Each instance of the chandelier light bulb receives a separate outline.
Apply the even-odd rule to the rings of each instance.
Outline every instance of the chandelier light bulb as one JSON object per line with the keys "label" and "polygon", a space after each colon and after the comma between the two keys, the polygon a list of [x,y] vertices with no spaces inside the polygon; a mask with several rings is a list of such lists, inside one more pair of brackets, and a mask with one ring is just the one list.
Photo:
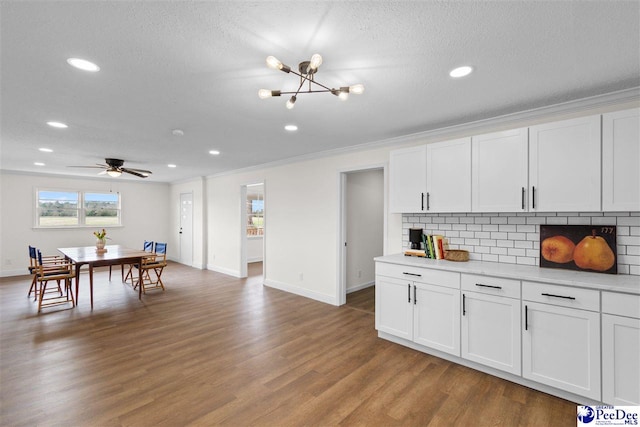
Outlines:
{"label": "chandelier light bulb", "polygon": [[364,91],[364,86],[361,84],[357,84],[349,87],[349,92],[355,94],[362,94]]}
{"label": "chandelier light bulb", "polygon": [[338,96],[342,101],[346,101],[348,99],[349,93],[350,92],[344,91],[340,91],[339,95]]}
{"label": "chandelier light bulb", "polygon": [[287,109],[291,109],[295,107],[294,106],[296,101],[296,96],[293,96],[287,101],[286,106]]}
{"label": "chandelier light bulb", "polygon": [[261,89],[258,91],[258,95],[260,99],[264,99],[268,98],[272,96],[272,91],[267,89]]}
{"label": "chandelier light bulb", "polygon": [[266,59],[267,66],[270,68],[275,69],[281,70],[283,67],[283,63],[273,56],[268,56]]}
{"label": "chandelier light bulb", "polygon": [[311,58],[309,65],[309,68],[315,70],[322,64],[322,58],[320,54],[314,54]]}

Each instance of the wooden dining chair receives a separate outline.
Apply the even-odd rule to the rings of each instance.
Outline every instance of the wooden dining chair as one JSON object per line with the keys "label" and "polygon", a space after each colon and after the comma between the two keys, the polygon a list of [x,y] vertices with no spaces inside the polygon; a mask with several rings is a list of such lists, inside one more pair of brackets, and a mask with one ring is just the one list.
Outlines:
{"label": "wooden dining chair", "polygon": [[[127,283],[130,278],[132,285],[135,285],[134,281],[135,281],[133,276],[134,272],[133,270],[139,268],[137,264],[129,264],[128,271],[125,277],[124,273],[124,263],[122,266],[122,281]],[[154,250],[154,242],[145,240],[143,246],[143,250],[151,255],[153,254]]]}
{"label": "wooden dining chair", "polygon": [[[28,296],[34,295],[34,301],[38,301],[39,289],[37,280],[38,276],[38,252],[37,248],[29,245],[29,254],[30,262],[28,270],[32,276],[31,285],[28,294]],[[55,264],[64,263],[64,257],[55,255],[49,256],[42,255],[42,264]],[[62,296],[62,291],[60,285],[60,281],[57,281],[57,290],[50,290],[50,292],[57,292]]]}
{"label": "wooden dining chair", "polygon": [[142,292],[145,293],[149,289],[160,289],[165,290],[161,277],[163,271],[167,264],[166,257],[167,244],[159,242],[155,244],[155,251],[153,255],[144,258],[142,264],[142,283],[136,283],[134,286],[136,289],[138,285],[142,286]]}
{"label": "wooden dining chair", "polygon": [[[72,287],[72,279],[75,278],[75,267],[71,262],[66,260],[59,262],[47,263],[38,249],[37,256],[38,262],[36,279],[39,285],[38,294],[38,313],[40,313],[43,307],[64,304],[71,302],[73,308],[75,304]],[[47,286],[50,281],[56,281],[58,289],[60,289],[59,295],[54,296],[47,296]],[[64,292],[60,287],[61,281],[64,281]]]}

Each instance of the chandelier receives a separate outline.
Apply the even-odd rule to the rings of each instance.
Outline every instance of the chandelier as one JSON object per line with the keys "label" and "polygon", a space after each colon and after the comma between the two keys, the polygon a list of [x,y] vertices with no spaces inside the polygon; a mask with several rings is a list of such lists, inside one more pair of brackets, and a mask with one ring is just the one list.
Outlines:
{"label": "chandelier", "polygon": [[[337,88],[330,88],[314,80],[315,74],[322,63],[322,57],[318,54],[314,54],[309,61],[304,61],[299,64],[298,68],[299,72],[296,72],[273,56],[268,56],[266,59],[267,66],[271,68],[280,70],[286,73],[292,73],[300,77],[300,83],[297,91],[284,91],[261,89],[258,92],[258,96],[262,99],[278,96],[292,94],[286,105],[287,109],[292,109],[296,102],[298,95],[304,93],[316,93],[329,92],[343,100],[348,98],[349,93],[358,94],[362,94],[365,87],[361,84]],[[302,90],[304,83],[308,81],[308,90]],[[314,88],[312,84],[321,87],[322,89]]]}

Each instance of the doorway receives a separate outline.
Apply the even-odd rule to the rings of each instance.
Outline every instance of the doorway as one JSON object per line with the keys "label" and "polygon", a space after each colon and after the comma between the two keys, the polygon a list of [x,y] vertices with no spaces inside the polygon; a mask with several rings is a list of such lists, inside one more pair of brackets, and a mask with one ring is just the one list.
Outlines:
{"label": "doorway", "polygon": [[350,299],[360,307],[369,307],[373,308],[372,301],[375,282],[375,268],[374,257],[383,255],[385,242],[386,231],[384,166],[341,172],[341,230],[340,279],[338,295],[339,306],[347,303],[348,295],[355,297]]}
{"label": "doorway", "polygon": [[242,223],[241,232],[241,277],[255,277],[259,276],[264,277],[265,271],[265,189],[264,182],[259,183],[243,185],[241,189],[241,219]]}
{"label": "doorway", "polygon": [[179,242],[180,252],[179,257],[180,263],[187,265],[192,266],[193,262],[193,193],[180,193],[180,221]]}

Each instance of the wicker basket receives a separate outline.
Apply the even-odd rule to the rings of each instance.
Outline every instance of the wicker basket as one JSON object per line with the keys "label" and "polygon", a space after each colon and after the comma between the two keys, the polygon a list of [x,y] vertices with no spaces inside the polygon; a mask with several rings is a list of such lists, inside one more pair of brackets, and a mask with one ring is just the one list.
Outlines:
{"label": "wicker basket", "polygon": [[447,250],[445,253],[445,259],[451,261],[463,262],[469,260],[469,252],[465,250]]}

